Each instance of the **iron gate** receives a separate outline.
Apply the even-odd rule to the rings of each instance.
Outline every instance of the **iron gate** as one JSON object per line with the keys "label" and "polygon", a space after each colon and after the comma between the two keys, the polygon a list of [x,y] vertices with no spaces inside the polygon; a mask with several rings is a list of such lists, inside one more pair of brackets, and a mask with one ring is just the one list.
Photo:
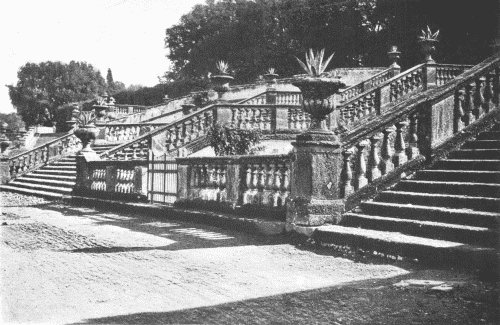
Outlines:
{"label": "iron gate", "polygon": [[148,192],[148,198],[150,202],[154,203],[173,204],[177,197],[177,165],[175,158],[169,157],[166,154],[157,156],[152,154],[148,166],[148,181],[149,185]]}

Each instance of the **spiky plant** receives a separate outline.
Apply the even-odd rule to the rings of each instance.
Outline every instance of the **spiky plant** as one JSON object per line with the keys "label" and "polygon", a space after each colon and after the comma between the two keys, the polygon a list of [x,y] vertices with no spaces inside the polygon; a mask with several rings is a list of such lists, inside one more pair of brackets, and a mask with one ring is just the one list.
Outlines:
{"label": "spiky plant", "polygon": [[75,109],[72,114],[73,120],[76,121],[78,126],[82,127],[94,124],[96,120],[96,116],[94,112],[92,111],[81,111],[77,109]]}
{"label": "spiky plant", "polygon": [[228,74],[229,66],[227,62],[220,60],[222,61],[217,62],[216,65],[217,71],[221,74]]}
{"label": "spiky plant", "polygon": [[325,49],[314,53],[312,49],[309,49],[309,52],[305,56],[305,63],[296,57],[296,58],[301,66],[307,74],[313,77],[318,77],[324,72],[330,61],[333,57],[335,53],[334,53],[324,61],[323,60]]}
{"label": "spiky plant", "polygon": [[274,68],[270,68],[267,70],[267,74],[275,74],[276,73],[276,69]]}
{"label": "spiky plant", "polygon": [[439,34],[439,30],[438,30],[434,33],[432,33],[428,25],[427,27],[427,31],[422,30],[422,35],[418,37],[421,41],[428,40],[437,41],[437,38]]}

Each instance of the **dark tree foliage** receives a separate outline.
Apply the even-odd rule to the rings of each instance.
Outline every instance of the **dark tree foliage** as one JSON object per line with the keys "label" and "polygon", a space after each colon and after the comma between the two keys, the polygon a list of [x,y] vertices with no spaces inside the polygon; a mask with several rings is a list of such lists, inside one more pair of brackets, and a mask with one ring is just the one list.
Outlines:
{"label": "dark tree foliage", "polygon": [[260,142],[260,134],[259,130],[253,130],[237,129],[217,123],[208,130],[207,137],[210,145],[214,150],[216,156],[236,155],[245,155],[253,153],[253,149],[258,150],[255,146]]}
{"label": "dark tree foliage", "polygon": [[109,67],[107,73],[106,78],[107,86],[111,88],[114,86],[114,81],[111,69]]}
{"label": "dark tree foliage", "polygon": [[243,0],[207,0],[206,4],[195,6],[191,12],[183,16],[178,24],[166,30],[165,45],[169,51],[168,58],[174,63],[170,73],[177,78],[200,78],[214,71],[216,61],[223,60],[229,63],[237,83],[252,82],[269,67],[274,67],[283,78],[301,72],[294,56],[302,57],[308,48],[320,49],[325,48],[327,54],[336,52],[330,67],[342,67],[356,65],[354,58],[362,54],[365,66],[387,66],[389,62],[386,53],[390,45],[398,45],[402,53],[401,64],[404,69],[422,62],[423,58],[417,41],[421,30],[429,25],[432,30],[440,29],[440,40],[435,57],[438,62],[475,64],[492,54],[490,46],[495,36],[497,20],[495,8],[498,0],[485,0],[478,2],[462,0],[264,0],[247,1]]}
{"label": "dark tree foliage", "polygon": [[18,114],[14,113],[7,114],[1,113],[0,114],[0,124],[2,124],[6,123],[7,125],[7,129],[9,132],[13,132],[15,133],[20,131],[21,130],[25,129],[25,125],[21,118]]}
{"label": "dark tree foliage", "polygon": [[94,98],[103,93],[106,87],[105,82],[98,70],[95,70],[93,66],[84,62],[80,62],[72,61],[68,64],[60,62],[54,62],[49,61],[40,63],[28,63],[21,67],[18,73],[18,81],[16,85],[8,85],[10,98],[13,105],[27,126],[39,124],[50,126],[54,126],[56,109],[61,105],[73,102],[79,102]]}

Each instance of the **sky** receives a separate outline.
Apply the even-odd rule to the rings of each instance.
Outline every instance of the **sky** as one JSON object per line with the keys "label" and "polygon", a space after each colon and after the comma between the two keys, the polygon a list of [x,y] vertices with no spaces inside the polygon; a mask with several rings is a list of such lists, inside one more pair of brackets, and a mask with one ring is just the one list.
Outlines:
{"label": "sky", "polygon": [[12,0],[0,2],[0,34],[1,38],[0,63],[0,113],[10,113],[15,111],[10,102],[6,85],[17,83],[17,70],[28,62],[59,61],[68,63],[72,60],[83,61],[93,65],[105,77],[109,67],[112,71],[114,80],[123,82],[128,86],[132,84],[141,84],[145,86],[152,86],[158,83],[158,77],[169,68],[169,60],[164,56],[168,53],[164,46],[165,29],[179,22],[181,16],[189,12],[196,4],[206,2],[203,0]]}

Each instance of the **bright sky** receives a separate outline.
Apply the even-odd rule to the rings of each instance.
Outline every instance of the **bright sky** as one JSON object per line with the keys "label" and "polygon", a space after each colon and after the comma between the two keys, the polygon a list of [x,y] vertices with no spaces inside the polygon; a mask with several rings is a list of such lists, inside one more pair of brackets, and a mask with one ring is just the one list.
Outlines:
{"label": "bright sky", "polygon": [[182,15],[189,12],[195,4],[204,3],[204,0],[12,0],[0,2],[0,33],[1,37],[0,64],[0,113],[9,113],[14,111],[8,95],[8,89],[4,85],[17,83],[17,70],[27,62],[58,61],[67,62],[74,61],[85,61],[101,71],[101,75],[105,78],[108,68],[112,69],[114,80],[124,82],[127,86],[131,84],[140,84],[151,87],[157,83],[157,77],[167,70],[169,65],[164,47],[165,29],[177,23]]}

